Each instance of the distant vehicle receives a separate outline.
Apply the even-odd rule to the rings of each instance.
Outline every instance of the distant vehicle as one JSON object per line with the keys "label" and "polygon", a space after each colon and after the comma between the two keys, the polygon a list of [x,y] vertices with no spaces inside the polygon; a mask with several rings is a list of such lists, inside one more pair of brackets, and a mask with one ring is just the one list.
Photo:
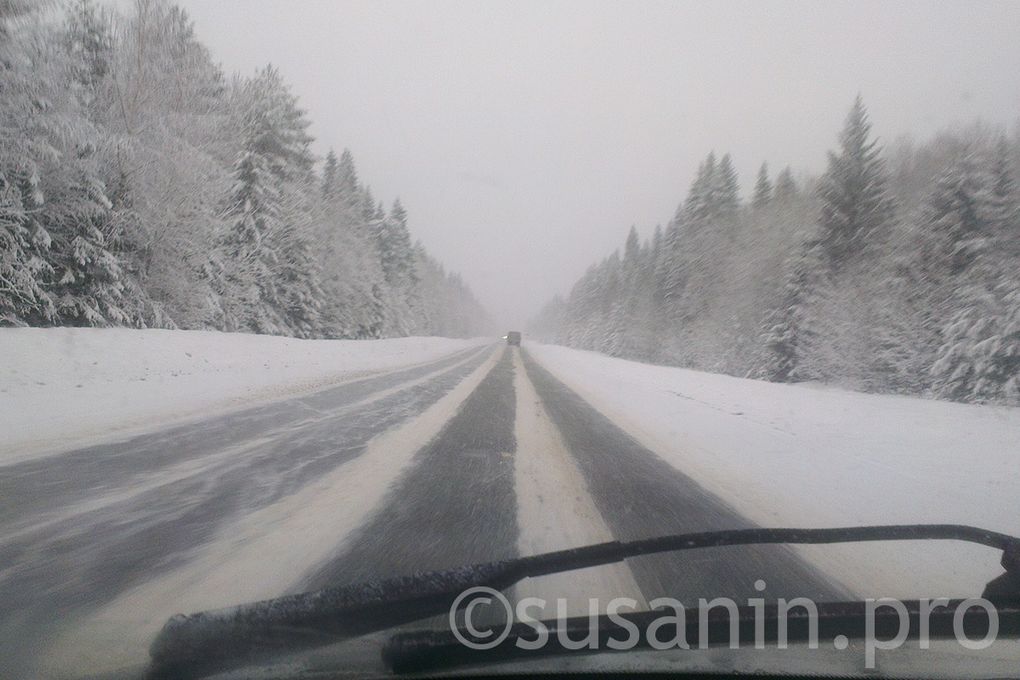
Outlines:
{"label": "distant vehicle", "polygon": [[521,342],[521,333],[517,331],[509,331],[506,336],[507,344],[513,346],[520,346]]}

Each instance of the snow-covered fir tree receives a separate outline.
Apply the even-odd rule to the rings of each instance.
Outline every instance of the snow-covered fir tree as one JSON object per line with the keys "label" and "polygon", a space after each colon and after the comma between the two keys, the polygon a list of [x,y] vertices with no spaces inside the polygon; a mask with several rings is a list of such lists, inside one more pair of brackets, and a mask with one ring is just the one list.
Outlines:
{"label": "snow-covered fir tree", "polygon": [[892,200],[886,189],[887,179],[880,148],[875,140],[871,138],[871,125],[862,99],[859,95],[855,100],[839,138],[840,146],[838,151],[829,153],[828,168],[821,179],[818,191],[821,201],[821,243],[832,267],[839,267],[859,251],[867,241],[881,235],[888,228],[892,215]]}
{"label": "snow-covered fir tree", "polygon": [[792,171],[788,165],[777,176],[773,193],[773,197],[776,202],[783,203],[787,203],[796,197],[798,190],[796,182],[793,177]]}
{"label": "snow-covered fir tree", "polygon": [[766,162],[763,162],[759,170],[756,181],[752,201],[752,206],[757,209],[763,209],[767,207],[772,199],[773,187],[768,174],[768,167]]}
{"label": "snow-covered fir tree", "polygon": [[306,222],[297,196],[309,187],[314,159],[310,151],[311,138],[307,133],[308,122],[276,70],[270,66],[238,88],[243,112],[240,123],[243,132],[242,147],[233,166],[234,184],[228,200],[226,213],[233,221],[215,254],[224,325],[229,329],[266,333],[296,333],[310,336],[309,319],[316,317],[316,310],[295,307],[310,302],[309,297],[317,287],[316,272],[306,246]]}
{"label": "snow-covered fir tree", "polygon": [[711,201],[713,215],[729,216],[740,206],[738,178],[729,153],[725,153],[721,159],[712,180],[714,184]]}

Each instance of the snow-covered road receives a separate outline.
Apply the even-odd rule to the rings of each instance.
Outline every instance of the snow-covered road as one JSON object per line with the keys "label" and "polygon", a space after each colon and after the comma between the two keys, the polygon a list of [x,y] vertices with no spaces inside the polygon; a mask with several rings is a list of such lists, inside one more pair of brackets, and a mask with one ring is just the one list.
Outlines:
{"label": "snow-covered road", "polygon": [[151,432],[158,427],[189,422],[319,390],[366,375],[430,361],[490,339],[460,339],[413,337],[366,341],[352,340],[305,340],[275,336],[205,331],[138,330],[119,328],[0,328],[0,433],[0,464]]}
{"label": "snow-covered road", "polygon": [[[874,516],[857,506],[876,503],[867,489],[822,491],[816,482],[837,462],[822,456],[826,431],[834,441],[867,422],[871,433],[905,446],[931,444],[930,432],[898,429],[881,418],[891,404],[919,419],[928,408],[980,432],[982,445],[994,454],[1020,429],[1016,412],[773,385],[635,364],[561,348],[527,344],[523,350],[475,343],[448,346],[407,366],[343,380],[326,389],[72,450],[0,459],[0,602],[0,677],[72,677],[85,671],[110,671],[144,665],[150,639],[171,614],[219,607],[332,585],[470,564],[615,539],[627,540],[669,533],[766,525],[848,525],[860,522],[992,520],[978,511]],[[666,595],[685,600],[729,596],[741,601],[758,596],[755,580],[767,582],[766,598],[808,596],[817,600],[906,593],[865,591],[897,584],[898,572],[917,560],[881,552],[887,563],[869,563],[848,549],[800,551],[769,546],[714,549],[692,554],[642,557],[617,566],[525,581],[514,596],[633,598],[639,602]],[[978,548],[976,559],[956,563],[957,586],[976,589],[997,572]],[[859,465],[869,485],[869,460],[837,446],[843,469]],[[987,475],[1015,493],[1020,487],[1014,473],[1001,469]],[[926,475],[922,453],[913,452],[914,475]],[[903,475],[902,465],[883,457],[889,475]]]}
{"label": "snow-covered road", "polygon": [[[683,472],[750,521],[760,526],[834,527],[873,524],[955,523],[1020,535],[1020,514],[1016,512],[1020,489],[1020,408],[960,404],[909,397],[867,394],[818,385],[786,385],[640,363],[562,347],[531,344],[527,351],[587,402],[664,461]],[[799,547],[797,552],[862,596],[909,598],[937,596],[970,596],[1001,571],[998,551],[965,544],[912,542]]]}

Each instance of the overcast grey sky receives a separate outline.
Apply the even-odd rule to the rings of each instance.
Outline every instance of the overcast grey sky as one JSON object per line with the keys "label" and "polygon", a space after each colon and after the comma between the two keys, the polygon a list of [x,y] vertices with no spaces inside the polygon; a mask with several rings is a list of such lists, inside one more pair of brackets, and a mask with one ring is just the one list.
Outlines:
{"label": "overcast grey sky", "polygon": [[621,245],[631,223],[644,234],[669,219],[685,194],[700,159],[711,150],[731,152],[746,187],[763,159],[773,168],[819,171],[856,92],[862,92],[877,133],[887,141],[907,132],[922,136],[953,123],[980,119],[1011,125],[1020,115],[1020,2],[794,2],[507,2],[284,0],[182,0],[203,40],[228,72],[250,73],[269,61],[278,66],[310,113],[318,153],[350,147],[362,178],[387,205],[398,195],[409,211],[412,234],[451,269],[460,271],[497,320],[517,327],[555,292],[565,292],[586,267]]}

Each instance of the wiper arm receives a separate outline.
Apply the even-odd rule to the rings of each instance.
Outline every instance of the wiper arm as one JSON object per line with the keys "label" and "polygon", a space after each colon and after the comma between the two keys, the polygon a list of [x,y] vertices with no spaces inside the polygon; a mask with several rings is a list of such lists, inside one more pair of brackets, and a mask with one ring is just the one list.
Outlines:
{"label": "wiper arm", "polygon": [[757,528],[673,535],[627,542],[616,541],[538,555],[373,582],[340,586],[225,609],[172,617],[150,646],[150,677],[195,677],[304,649],[329,644],[448,612],[458,595],[469,588],[481,586],[502,590],[526,578],[614,563],[643,555],[704,548],[756,544],[816,544],[870,541],[913,540],[960,540],[1003,550],[1002,564],[1007,572],[988,584],[983,595],[989,598],[1015,596],[1020,592],[1020,538],[964,525],[893,525],[826,529]]}

